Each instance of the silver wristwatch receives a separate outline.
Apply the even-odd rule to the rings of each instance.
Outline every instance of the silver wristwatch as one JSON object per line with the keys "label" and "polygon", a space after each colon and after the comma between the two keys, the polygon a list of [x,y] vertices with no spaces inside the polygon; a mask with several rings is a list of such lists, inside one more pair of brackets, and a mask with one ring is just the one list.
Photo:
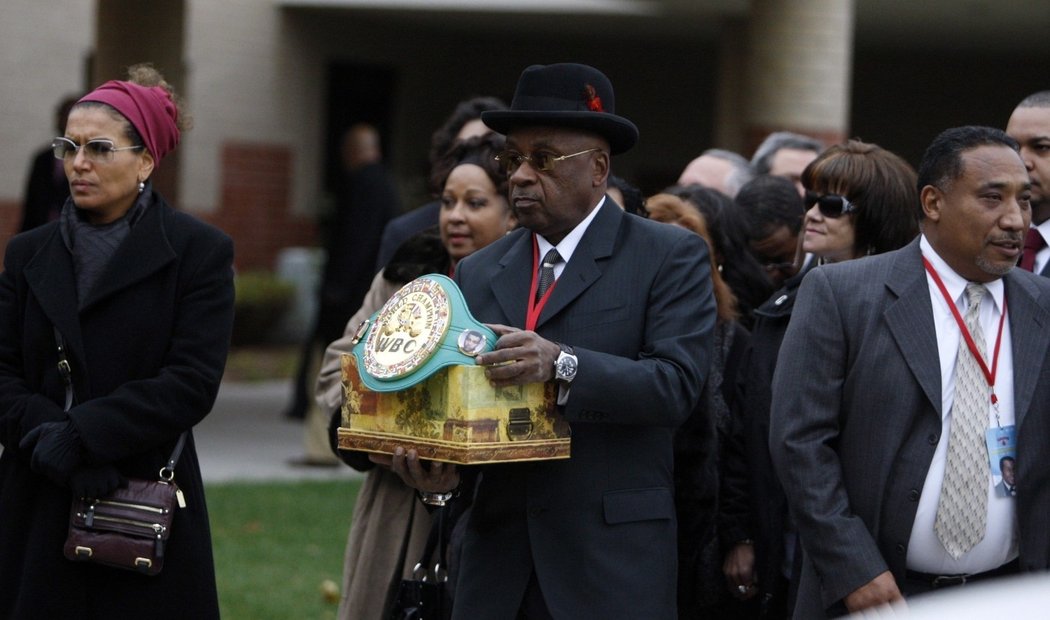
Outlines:
{"label": "silver wristwatch", "polygon": [[572,347],[564,344],[558,343],[561,351],[555,361],[554,366],[554,379],[559,382],[566,384],[571,383],[577,374],[578,364],[578,359],[574,352]]}
{"label": "silver wristwatch", "polygon": [[425,504],[433,506],[445,506],[455,495],[456,490],[455,489],[445,492],[434,492],[418,491],[418,495],[421,501]]}

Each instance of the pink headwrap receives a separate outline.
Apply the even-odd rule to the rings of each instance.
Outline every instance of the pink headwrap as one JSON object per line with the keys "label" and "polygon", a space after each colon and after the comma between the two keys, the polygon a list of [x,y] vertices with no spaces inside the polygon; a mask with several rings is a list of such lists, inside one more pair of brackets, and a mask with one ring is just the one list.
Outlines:
{"label": "pink headwrap", "polygon": [[130,82],[113,80],[103,84],[80,99],[77,103],[89,101],[105,103],[120,112],[140,134],[147,148],[154,158],[155,165],[159,165],[160,160],[178,144],[180,135],[176,124],[177,110],[167,91],[160,87],[146,87]]}

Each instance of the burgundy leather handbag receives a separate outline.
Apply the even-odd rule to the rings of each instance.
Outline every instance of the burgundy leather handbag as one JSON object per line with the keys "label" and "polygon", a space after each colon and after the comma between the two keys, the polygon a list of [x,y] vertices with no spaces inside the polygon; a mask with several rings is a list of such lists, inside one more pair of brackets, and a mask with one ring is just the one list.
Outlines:
{"label": "burgundy leather handbag", "polygon": [[[186,440],[185,431],[180,436],[167,463],[160,471],[157,480],[129,479],[126,487],[119,488],[100,498],[84,497],[74,498],[71,507],[68,533],[64,546],[64,556],[72,561],[96,563],[137,572],[147,575],[157,575],[163,567],[166,543],[170,537],[175,510],[186,506],[184,496],[174,481],[174,470]],[[59,360],[58,366],[66,387],[65,411],[69,411],[74,399],[70,369],[62,336],[56,328],[55,334]]]}
{"label": "burgundy leather handbag", "polygon": [[170,535],[174,514],[179,505],[180,490],[173,482],[162,479],[155,481],[130,479],[126,488],[119,488],[102,498],[74,498],[71,508],[69,530],[64,546],[65,557],[74,561],[92,562],[139,572],[146,575],[156,575],[163,569],[165,545]]}

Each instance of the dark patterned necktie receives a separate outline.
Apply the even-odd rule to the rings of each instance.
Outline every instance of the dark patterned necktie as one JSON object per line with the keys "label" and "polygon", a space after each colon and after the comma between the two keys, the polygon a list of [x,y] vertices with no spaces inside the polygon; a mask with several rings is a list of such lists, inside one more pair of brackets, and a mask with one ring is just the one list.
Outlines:
{"label": "dark patterned necktie", "polygon": [[553,248],[544,255],[539,271],[539,278],[536,296],[537,301],[542,298],[545,293],[555,281],[554,266],[562,260],[560,255],[556,249]]}
{"label": "dark patterned necktie", "polygon": [[1047,245],[1043,237],[1036,228],[1029,228],[1024,244],[1024,251],[1019,266],[1026,271],[1034,271],[1034,266],[1036,255],[1041,249]]}
{"label": "dark patterned necktie", "polygon": [[[960,342],[955,371],[955,387],[945,471],[935,521],[935,530],[946,551],[956,559],[969,551],[983,539],[986,530],[989,463],[984,437],[988,421],[989,394],[987,381],[976,359],[964,342]],[[987,290],[983,285],[971,283],[965,289],[970,302],[964,321],[981,356],[985,358],[985,339],[978,318],[982,298]]]}

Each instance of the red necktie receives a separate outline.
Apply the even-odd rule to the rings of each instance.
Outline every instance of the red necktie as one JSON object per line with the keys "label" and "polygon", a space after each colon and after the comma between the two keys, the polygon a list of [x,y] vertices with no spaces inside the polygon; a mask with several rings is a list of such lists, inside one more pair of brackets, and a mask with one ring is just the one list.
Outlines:
{"label": "red necktie", "polygon": [[1019,264],[1020,268],[1029,271],[1033,271],[1036,255],[1041,249],[1047,245],[1045,240],[1036,228],[1030,228],[1026,236],[1023,255]]}

